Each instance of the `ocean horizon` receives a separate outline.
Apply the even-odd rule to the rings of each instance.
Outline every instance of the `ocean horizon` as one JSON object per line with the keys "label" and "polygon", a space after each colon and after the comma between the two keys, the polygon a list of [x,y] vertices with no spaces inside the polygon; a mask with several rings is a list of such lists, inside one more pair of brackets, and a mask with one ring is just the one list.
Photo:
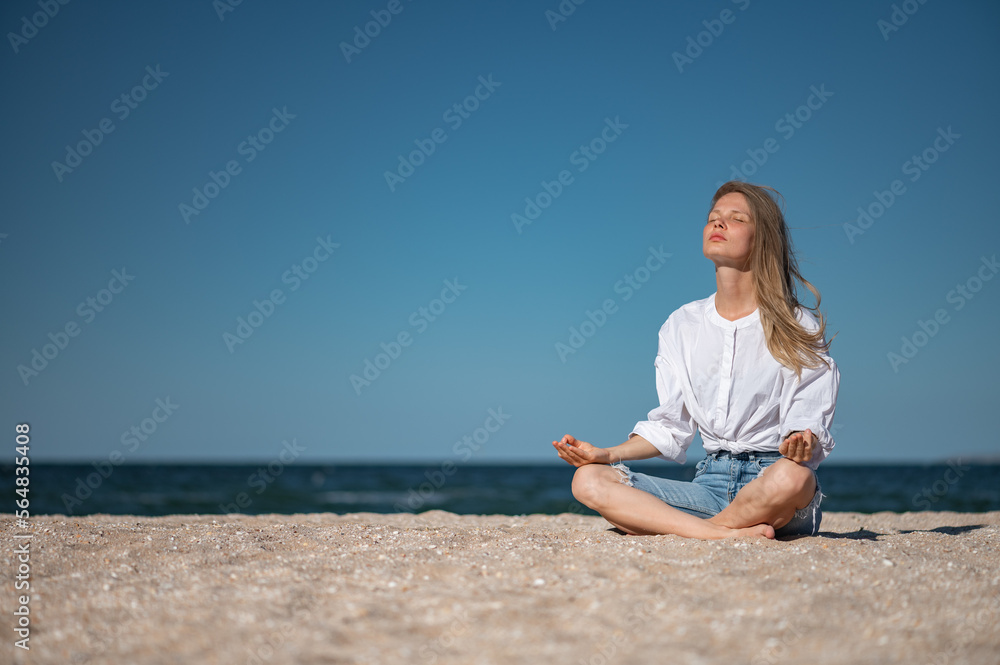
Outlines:
{"label": "ocean horizon", "polygon": [[[67,464],[33,463],[30,467],[29,501],[31,514],[64,514],[70,516],[101,514],[156,516],[175,514],[205,514],[388,513],[439,510],[461,514],[595,514],[573,498],[570,487],[574,469],[564,463],[463,463],[452,460],[404,464],[344,463],[284,464],[276,460],[257,464],[202,463],[135,463],[116,466],[106,461]],[[867,513],[925,511],[983,512],[1000,510],[1000,463],[976,463],[956,460],[944,463],[924,464],[825,463],[819,468],[824,510]],[[634,470],[667,478],[690,480],[694,475],[694,464],[680,465],[646,461],[629,464]],[[10,498],[11,513],[15,506],[14,465],[0,465],[0,493]]]}

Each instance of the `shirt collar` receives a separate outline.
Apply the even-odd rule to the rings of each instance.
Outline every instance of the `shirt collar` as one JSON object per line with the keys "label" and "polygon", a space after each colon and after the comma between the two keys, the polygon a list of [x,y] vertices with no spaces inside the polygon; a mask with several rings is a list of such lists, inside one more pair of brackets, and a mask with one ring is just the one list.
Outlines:
{"label": "shirt collar", "polygon": [[750,314],[734,321],[730,321],[722,317],[717,311],[715,304],[716,291],[706,301],[706,306],[705,313],[707,318],[717,326],[727,330],[733,330],[745,328],[756,324],[759,320],[759,307]]}

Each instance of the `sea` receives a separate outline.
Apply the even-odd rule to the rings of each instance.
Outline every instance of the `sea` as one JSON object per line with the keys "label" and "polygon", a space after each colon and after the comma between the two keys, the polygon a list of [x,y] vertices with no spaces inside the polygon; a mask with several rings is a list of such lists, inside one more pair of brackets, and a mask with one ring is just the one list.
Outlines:
{"label": "sea", "polygon": [[[15,465],[0,465],[0,513],[15,513],[15,501],[27,497],[30,514],[90,515],[97,514],[156,516],[175,514],[209,514],[388,513],[438,510],[461,514],[596,514],[576,501],[571,492],[572,467],[564,464],[460,464],[453,462],[418,464],[298,464],[294,465],[138,464],[114,466],[106,461],[86,464],[30,464],[27,485],[17,485]],[[890,512],[929,511],[987,512],[1000,510],[1000,463],[976,464],[952,461],[939,464],[911,465],[822,465],[818,473],[824,496],[822,506],[825,511]],[[632,470],[680,480],[691,480],[695,467],[657,462],[630,463]]]}

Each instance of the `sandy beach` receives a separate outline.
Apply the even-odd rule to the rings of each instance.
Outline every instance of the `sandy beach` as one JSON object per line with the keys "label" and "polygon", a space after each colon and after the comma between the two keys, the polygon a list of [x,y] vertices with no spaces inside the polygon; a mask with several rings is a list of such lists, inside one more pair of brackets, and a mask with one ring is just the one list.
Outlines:
{"label": "sandy beach", "polygon": [[593,663],[967,663],[995,665],[1000,657],[1000,513],[826,513],[820,536],[781,541],[699,542],[672,536],[630,537],[613,532],[602,518],[576,515],[464,516],[434,511],[421,514],[326,514],[245,516],[180,515],[158,518],[98,515],[82,517],[40,516],[31,520],[30,652],[15,647],[16,561],[13,516],[3,516],[5,576],[1,607],[5,625],[0,663],[112,663]]}

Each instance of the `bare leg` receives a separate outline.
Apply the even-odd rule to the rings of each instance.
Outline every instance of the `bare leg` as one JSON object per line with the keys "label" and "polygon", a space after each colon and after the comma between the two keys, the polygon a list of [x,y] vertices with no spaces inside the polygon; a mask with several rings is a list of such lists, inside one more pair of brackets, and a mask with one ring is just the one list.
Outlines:
{"label": "bare leg", "polygon": [[816,482],[811,470],[792,461],[782,458],[767,468],[762,475],[744,486],[729,505],[709,520],[717,525],[739,528],[757,524],[768,524],[778,529],[789,522],[797,509],[803,508],[810,503],[816,490]]}
{"label": "bare leg", "polygon": [[715,539],[734,537],[774,537],[774,529],[766,524],[749,525],[745,528],[736,529],[688,514],[665,503],[648,493],[621,483],[618,471],[606,465],[590,464],[578,468],[573,481],[573,493],[578,500],[597,511],[611,523],[627,533],[635,535],[674,534],[690,538]]}

